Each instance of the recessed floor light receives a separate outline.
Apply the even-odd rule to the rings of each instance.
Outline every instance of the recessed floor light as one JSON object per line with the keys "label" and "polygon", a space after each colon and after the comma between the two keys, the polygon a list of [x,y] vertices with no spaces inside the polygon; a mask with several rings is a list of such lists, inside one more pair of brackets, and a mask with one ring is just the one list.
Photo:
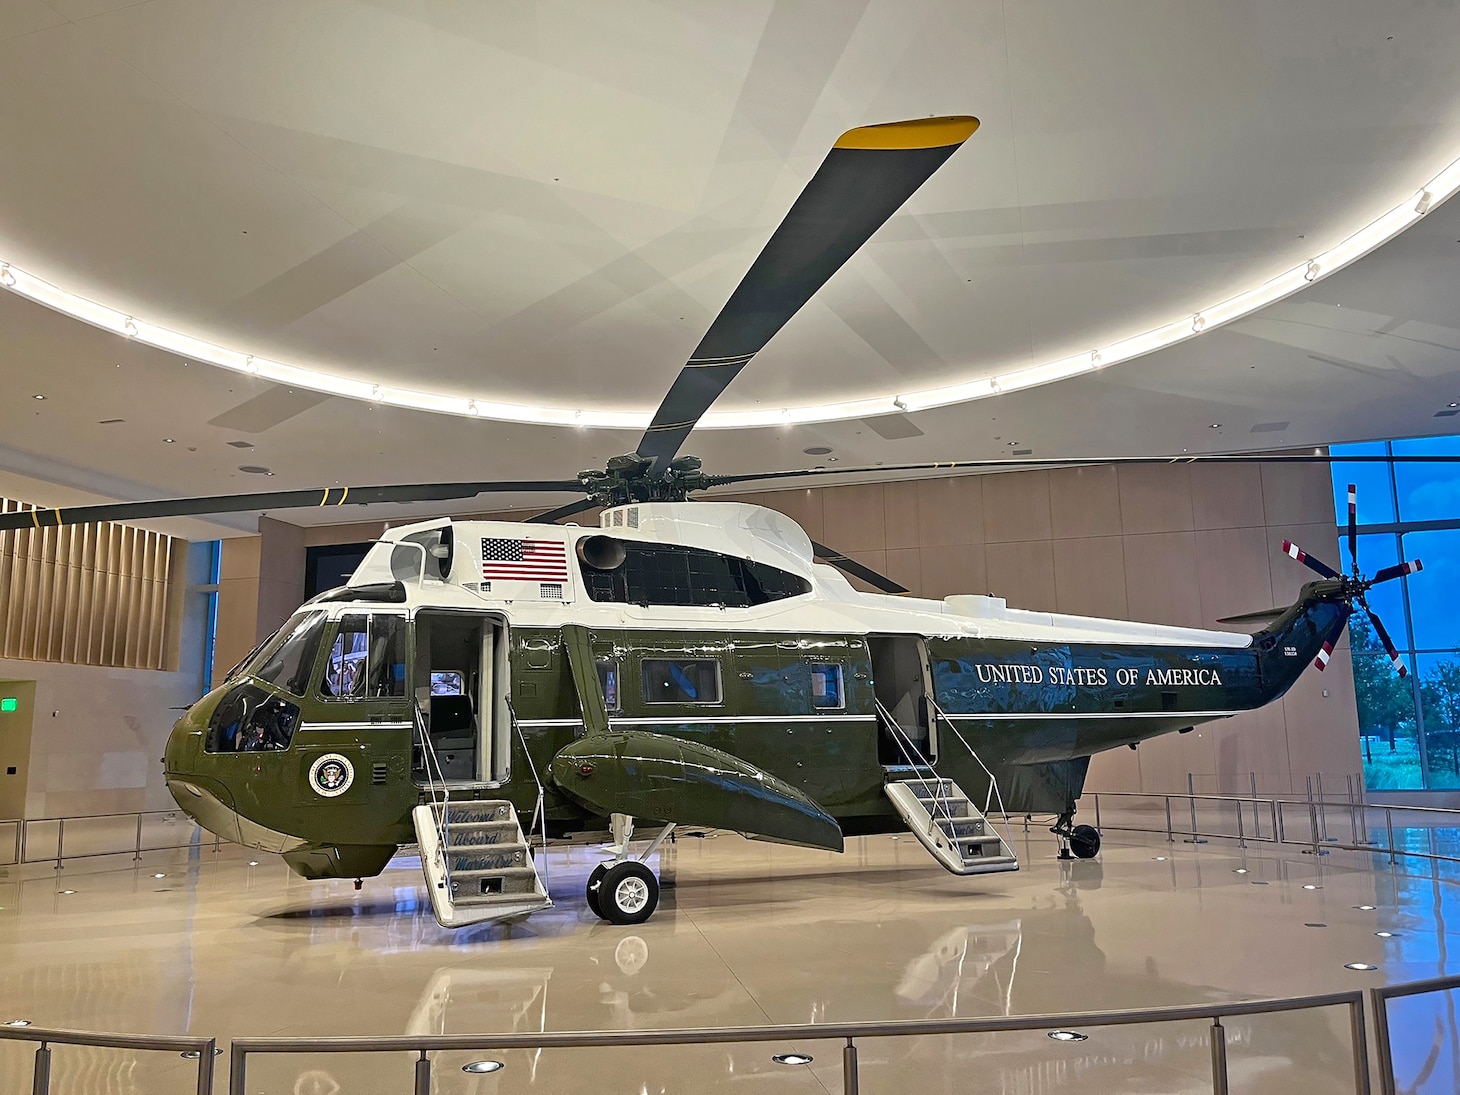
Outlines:
{"label": "recessed floor light", "polygon": [[31,1025],[31,1021],[26,1019],[11,1019],[13,1020],[6,1021],[4,1025],[11,1027],[27,1027]]}
{"label": "recessed floor light", "polygon": [[1235,869],[1234,873],[1241,875],[1244,875],[1248,873],[1248,869],[1244,868]]}
{"label": "recessed floor light", "polygon": [[259,865],[259,861],[248,861],[248,866],[255,867]]}
{"label": "recessed floor light", "polygon": [[1321,886],[1316,884],[1304,884],[1302,888],[1309,891],[1321,889]]}
{"label": "recessed floor light", "polygon": [[72,889],[65,889],[59,892],[64,895],[72,895],[78,892]]}
{"label": "recessed floor light", "polygon": [[165,873],[154,873],[154,879],[162,879],[166,877]]}
{"label": "recessed floor light", "polygon": [[1382,930],[1374,933],[1378,938],[1391,938],[1395,937],[1396,933],[1389,931]]}
{"label": "recessed floor light", "polygon": [[462,1071],[471,1074],[483,1074],[494,1073],[501,1070],[505,1067],[503,1062],[492,1060],[481,1060],[468,1063],[462,1066]]}
{"label": "recessed floor light", "polygon": [[1377,965],[1359,962],[1345,963],[1345,969],[1357,971],[1373,971],[1378,969]]}
{"label": "recessed floor light", "polygon": [[812,1063],[814,1059],[811,1055],[799,1053],[774,1054],[771,1059],[776,1063],[786,1065],[804,1065]]}
{"label": "recessed floor light", "polygon": [[1376,906],[1369,904],[1362,904],[1360,905],[1354,906],[1355,909],[1363,911],[1375,911]]}
{"label": "recessed floor light", "polygon": [[1088,1040],[1088,1036],[1078,1032],[1067,1030],[1055,1030],[1047,1033],[1047,1037],[1056,1041],[1069,1042],[1075,1042]]}
{"label": "recessed floor light", "polygon": [[1162,856],[1156,856],[1158,857],[1153,857],[1154,861],[1167,861],[1168,857]]}
{"label": "recessed floor light", "polygon": [[[180,1057],[187,1059],[198,1059],[202,1057],[201,1051],[197,1050],[188,1050],[180,1053]],[[221,1047],[215,1047],[213,1051],[213,1056],[219,1056],[223,1052]]]}

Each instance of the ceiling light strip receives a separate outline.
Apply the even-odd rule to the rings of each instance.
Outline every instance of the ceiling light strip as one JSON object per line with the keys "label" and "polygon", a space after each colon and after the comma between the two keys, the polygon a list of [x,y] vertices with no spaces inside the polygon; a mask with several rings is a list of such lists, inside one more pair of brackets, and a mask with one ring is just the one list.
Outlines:
{"label": "ceiling light strip", "polygon": [[[1460,163],[1458,159],[1402,202],[1323,253],[1248,290],[1164,324],[1089,351],[1035,365],[1016,368],[948,386],[845,402],[770,409],[709,412],[698,424],[701,429],[753,428],[844,420],[923,410],[962,403],[1089,373],[1195,337],[1249,315],[1337,272],[1406,230],[1460,189]],[[353,399],[432,412],[502,421],[640,431],[649,425],[651,411],[623,411],[514,403],[482,395],[468,396],[390,386],[232,350],[179,331],[151,323],[67,291],[27,271],[0,260],[0,287],[91,325],[177,355],[272,381]]]}

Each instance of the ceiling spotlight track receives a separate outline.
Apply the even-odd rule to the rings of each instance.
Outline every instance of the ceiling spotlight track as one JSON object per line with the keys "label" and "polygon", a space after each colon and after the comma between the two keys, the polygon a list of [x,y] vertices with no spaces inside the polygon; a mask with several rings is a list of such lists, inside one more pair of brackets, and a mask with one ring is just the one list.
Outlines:
{"label": "ceiling spotlight track", "polygon": [[[888,393],[846,402],[703,413],[693,425],[706,429],[739,429],[849,420],[949,406],[1090,373],[1202,335],[1259,310],[1324,279],[1403,232],[1460,189],[1460,160],[1456,160],[1373,220],[1345,234],[1333,247],[1223,300],[1202,304],[1157,326],[1079,353],[1037,364],[1002,362],[983,375],[931,389]],[[379,404],[498,421],[627,430],[657,429],[678,433],[685,419],[659,421],[647,411],[517,403],[478,393],[460,394],[382,384],[311,364],[276,361],[159,324],[74,293],[34,273],[0,259],[0,288],[102,329],[186,358],[280,383]],[[692,408],[720,391],[790,314],[747,353],[744,338],[734,342],[734,353],[720,353],[716,327],[711,330],[677,384],[676,399],[661,406],[661,415],[674,411],[680,401]],[[958,124],[978,125],[975,119],[943,118],[865,127],[845,133],[821,169],[825,172],[840,152],[927,153],[933,147],[889,143],[899,126],[923,139],[947,141],[932,151],[955,148],[968,133],[954,141]],[[741,299],[738,290],[722,319],[738,305],[752,313],[765,302]],[[948,133],[928,139],[929,123],[944,127]],[[775,236],[762,255],[775,257]],[[754,317],[763,324],[776,318],[768,313]],[[854,143],[856,134],[867,135],[863,144]]]}

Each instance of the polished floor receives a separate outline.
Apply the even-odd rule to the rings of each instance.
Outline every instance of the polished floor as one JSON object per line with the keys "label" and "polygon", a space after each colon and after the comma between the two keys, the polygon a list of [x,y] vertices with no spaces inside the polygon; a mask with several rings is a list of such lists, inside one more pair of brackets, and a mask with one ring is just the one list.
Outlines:
{"label": "polished floor", "polygon": [[[1447,924],[1460,921],[1460,884],[1392,870],[1384,857],[1338,852],[1316,859],[1295,847],[1168,843],[1164,836],[1110,832],[1099,860],[1060,864],[1048,832],[1015,830],[1020,872],[976,879],[946,875],[911,838],[855,838],[844,856],[751,843],[730,835],[682,840],[666,852],[673,883],[653,920],[632,929],[602,924],[582,904],[582,886],[599,853],[578,847],[547,856],[554,907],[517,924],[446,932],[430,918],[416,860],[403,857],[357,893],[350,882],[309,883],[292,876],[277,858],[228,847],[91,860],[0,869],[0,1022],[141,1032],[260,1036],[619,1029],[1015,1014],[1181,1004],[1345,989],[1454,971]],[[1089,1029],[1087,1042],[1056,1044],[1041,1033],[868,1041],[862,1049],[862,1092],[1061,1093],[1210,1091],[1205,1024],[1191,1024]],[[788,1045],[500,1052],[505,1069],[489,1077],[462,1074],[463,1054],[440,1055],[435,1092],[840,1092],[840,1046],[812,1041]],[[1339,1010],[1232,1020],[1227,1027],[1234,1091],[1352,1092],[1346,1017]],[[410,1091],[410,1058],[350,1056],[262,1058],[250,1067],[249,1095]],[[1399,1003],[1393,1021],[1402,1091],[1456,1092],[1460,1047],[1453,996]],[[54,1068],[56,1092],[186,1092],[193,1065],[174,1056],[57,1047]],[[29,1090],[30,1047],[0,1042],[0,1091]],[[815,1056],[810,1066],[775,1065],[769,1055],[794,1048]],[[1344,969],[1355,960],[1379,966],[1372,974]]]}

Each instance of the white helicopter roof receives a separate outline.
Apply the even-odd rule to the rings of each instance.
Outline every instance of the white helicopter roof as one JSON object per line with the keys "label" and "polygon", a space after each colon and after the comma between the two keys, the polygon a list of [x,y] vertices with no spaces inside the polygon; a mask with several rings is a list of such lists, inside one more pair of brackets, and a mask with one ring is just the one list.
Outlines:
{"label": "white helicopter roof", "polygon": [[[403,581],[409,607],[498,608],[514,622],[536,626],[584,625],[646,627],[682,630],[731,627],[804,633],[892,633],[1055,642],[1244,648],[1251,645],[1252,635],[1009,608],[1003,598],[962,593],[939,600],[857,592],[835,568],[816,562],[809,537],[793,520],[775,511],[739,502],[648,502],[605,508],[598,527],[441,519],[398,527],[387,531],[349,580],[351,586]],[[622,541],[687,546],[757,562],[799,575],[810,583],[810,593],[749,607],[693,606],[651,606],[595,601],[588,596],[576,561],[579,541],[605,534]],[[448,527],[453,547],[449,579],[434,578],[428,560],[442,557],[441,536]],[[502,556],[537,560],[525,576],[504,577]]]}

